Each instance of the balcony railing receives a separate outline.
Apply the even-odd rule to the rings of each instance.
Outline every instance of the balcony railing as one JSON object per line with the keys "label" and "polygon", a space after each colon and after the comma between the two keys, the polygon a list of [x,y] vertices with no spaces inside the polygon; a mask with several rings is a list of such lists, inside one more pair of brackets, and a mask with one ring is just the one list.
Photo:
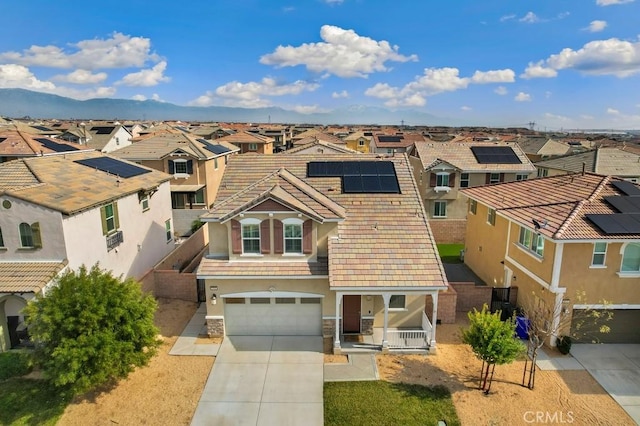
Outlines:
{"label": "balcony railing", "polygon": [[422,314],[422,329],[392,330],[387,330],[388,347],[391,349],[427,349],[430,343],[432,330],[432,326],[424,312]]}
{"label": "balcony railing", "polygon": [[121,231],[116,231],[116,232],[107,236],[106,237],[106,243],[108,251],[115,249],[118,246],[124,241],[123,238],[123,232]]}

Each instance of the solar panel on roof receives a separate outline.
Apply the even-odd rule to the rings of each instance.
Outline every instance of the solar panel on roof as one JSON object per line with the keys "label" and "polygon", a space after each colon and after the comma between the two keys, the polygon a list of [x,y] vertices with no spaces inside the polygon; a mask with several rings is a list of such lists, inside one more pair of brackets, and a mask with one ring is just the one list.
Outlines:
{"label": "solar panel on roof", "polygon": [[629,196],[640,196],[640,188],[636,185],[631,182],[625,181],[616,181],[612,182],[612,185],[624,193]]}
{"label": "solar panel on roof", "polygon": [[608,196],[604,197],[605,201],[622,213],[640,214],[640,197],[628,196]]}
{"label": "solar panel on roof", "polygon": [[211,152],[218,155],[223,153],[230,152],[231,150],[224,146],[219,144],[214,144],[204,139],[197,139],[197,141],[203,144],[205,149],[206,149]]}
{"label": "solar panel on roof", "polygon": [[78,148],[65,144],[61,144],[46,138],[36,138],[35,140],[42,144],[46,148],[51,150],[55,152],[64,152],[77,151]]}
{"label": "solar panel on roof", "polygon": [[95,126],[91,128],[91,131],[96,133],[98,135],[111,134],[115,128],[114,126]]}
{"label": "solar panel on roof", "polygon": [[585,216],[606,234],[640,234],[640,215],[636,214],[619,213],[617,214],[589,214]]}
{"label": "solar panel on roof", "polygon": [[47,132],[51,132],[52,130],[48,128],[43,126],[35,125],[36,126],[31,126],[31,127],[41,131]]}
{"label": "solar panel on roof", "polygon": [[472,146],[471,150],[479,164],[523,164],[511,147],[503,146]]}
{"label": "solar panel on roof", "polygon": [[151,172],[151,170],[137,166],[109,157],[98,157],[79,160],[75,160],[74,162],[85,166],[93,168],[124,178],[129,178]]}
{"label": "solar panel on roof", "polygon": [[392,143],[398,143],[402,141],[403,137],[399,136],[378,136],[378,140],[381,142]]}
{"label": "solar panel on roof", "polygon": [[316,161],[307,163],[307,177],[342,177],[343,193],[400,193],[400,189],[396,174],[394,164],[390,161],[332,161],[320,162]]}

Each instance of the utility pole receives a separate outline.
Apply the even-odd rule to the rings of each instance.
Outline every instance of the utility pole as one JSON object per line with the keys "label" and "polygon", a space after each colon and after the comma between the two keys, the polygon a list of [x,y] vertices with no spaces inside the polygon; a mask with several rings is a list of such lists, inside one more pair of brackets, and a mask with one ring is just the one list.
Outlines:
{"label": "utility pole", "polygon": [[533,121],[528,122],[529,128],[532,132],[535,128],[535,124],[537,124]]}

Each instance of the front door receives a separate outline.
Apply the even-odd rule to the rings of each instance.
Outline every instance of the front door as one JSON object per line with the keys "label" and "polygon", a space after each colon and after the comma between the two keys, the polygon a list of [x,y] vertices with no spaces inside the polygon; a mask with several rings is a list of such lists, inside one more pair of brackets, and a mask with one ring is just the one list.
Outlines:
{"label": "front door", "polygon": [[361,307],[361,295],[343,295],[343,333],[360,333]]}

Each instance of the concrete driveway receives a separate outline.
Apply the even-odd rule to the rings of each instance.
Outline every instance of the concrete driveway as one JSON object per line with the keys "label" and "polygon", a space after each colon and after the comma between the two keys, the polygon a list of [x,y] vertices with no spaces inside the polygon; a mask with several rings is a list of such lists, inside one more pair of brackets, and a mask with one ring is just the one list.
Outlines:
{"label": "concrete driveway", "polygon": [[640,344],[573,344],[571,348],[571,354],[626,411],[636,423],[640,424]]}
{"label": "concrete driveway", "polygon": [[323,346],[322,337],[310,336],[226,336],[223,342],[204,389],[191,424],[195,426],[206,425],[319,425],[323,425]]}

